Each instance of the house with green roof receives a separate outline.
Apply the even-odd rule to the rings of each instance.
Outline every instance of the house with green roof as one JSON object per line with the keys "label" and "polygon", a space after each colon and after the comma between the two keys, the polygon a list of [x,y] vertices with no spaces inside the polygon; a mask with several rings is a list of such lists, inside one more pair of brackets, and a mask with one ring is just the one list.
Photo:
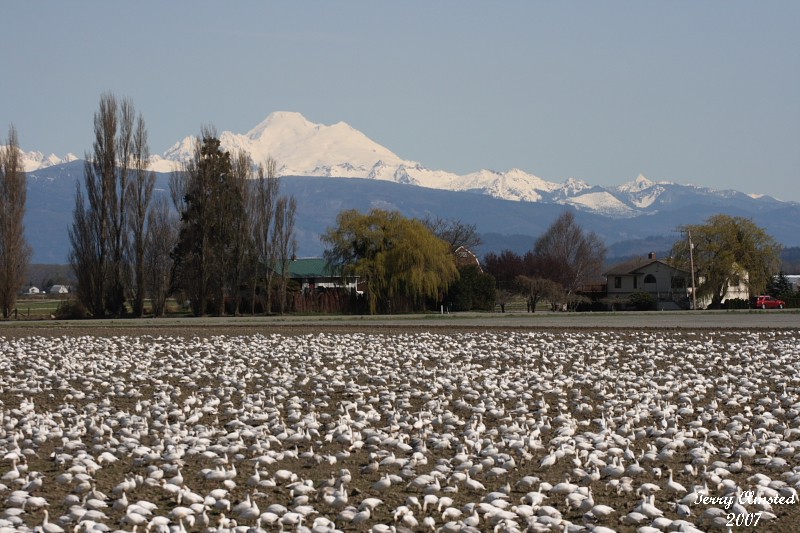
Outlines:
{"label": "house with green roof", "polygon": [[[357,290],[358,277],[352,276],[342,277],[341,272],[332,270],[324,258],[298,258],[289,261],[287,270],[289,278],[299,283],[302,292],[306,293],[321,290],[336,289]],[[275,273],[283,275],[280,265]]]}

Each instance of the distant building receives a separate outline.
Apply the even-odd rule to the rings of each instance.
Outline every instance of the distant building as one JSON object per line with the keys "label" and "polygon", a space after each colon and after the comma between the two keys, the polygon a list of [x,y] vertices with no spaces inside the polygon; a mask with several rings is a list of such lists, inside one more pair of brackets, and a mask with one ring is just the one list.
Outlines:
{"label": "distant building", "polygon": [[[287,272],[289,278],[296,281],[300,284],[301,291],[305,293],[322,289],[329,289],[340,288],[350,290],[356,290],[358,284],[359,278],[355,276],[350,276],[343,278],[339,271],[332,271],[324,258],[304,258],[300,259],[295,259],[289,262]],[[279,266],[276,272],[279,275],[284,275]]]}
{"label": "distant building", "polygon": [[54,285],[49,289],[49,294],[68,294],[69,290],[68,286],[64,285]]}
{"label": "distant building", "polygon": [[483,272],[478,258],[475,253],[471,251],[468,247],[464,246],[459,246],[454,252],[456,259],[457,266],[460,267],[471,265],[476,266],[480,272]]}
{"label": "distant building", "polygon": [[679,309],[688,307],[689,299],[690,273],[657,259],[655,253],[651,253],[646,257],[635,258],[613,266],[605,274],[607,281],[607,297],[625,300],[635,293],[648,293],[653,297],[658,309]]}
{"label": "distant building", "polygon": [[41,290],[37,287],[33,286],[29,286],[24,292],[24,294],[31,295],[37,295],[41,293]]}

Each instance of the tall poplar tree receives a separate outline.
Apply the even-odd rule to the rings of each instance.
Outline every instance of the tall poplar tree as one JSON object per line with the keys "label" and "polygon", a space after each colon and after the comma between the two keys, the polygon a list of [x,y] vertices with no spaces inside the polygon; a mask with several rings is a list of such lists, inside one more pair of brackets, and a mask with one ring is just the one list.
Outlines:
{"label": "tall poplar tree", "polygon": [[24,218],[26,207],[27,179],[23,168],[16,130],[13,125],[9,127],[8,139],[4,146],[0,146],[0,305],[4,319],[9,317],[16,306],[17,295],[23,284],[32,251],[25,238]]}
{"label": "tall poplar tree", "polygon": [[127,229],[129,238],[128,255],[128,261],[130,268],[129,291],[131,295],[131,304],[133,316],[140,317],[144,315],[144,302],[147,291],[146,270],[146,263],[145,259],[147,240],[146,236],[147,222],[156,178],[154,172],[148,168],[149,164],[149,151],[147,137],[147,129],[140,115],[137,121],[133,134],[133,159],[130,163],[132,176],[127,185]]}
{"label": "tall poplar tree", "polygon": [[[251,190],[249,198],[250,226],[256,259],[258,276],[264,287],[264,297],[263,306],[266,313],[271,312],[272,296],[271,289],[275,271],[277,267],[277,251],[274,245],[275,210],[280,188],[280,181],[277,175],[277,165],[275,159],[269,158],[266,163],[258,165],[256,178],[250,182]],[[256,282],[254,278],[252,286],[252,299],[255,303],[255,288]]]}
{"label": "tall poplar tree", "polygon": [[145,238],[144,257],[145,286],[151,302],[153,316],[158,317],[163,316],[166,310],[166,302],[170,289],[173,262],[171,256],[177,243],[178,233],[178,223],[175,219],[176,215],[171,211],[167,200],[162,197],[156,200],[148,213]]}
{"label": "tall poplar tree", "polygon": [[279,294],[279,310],[282,315],[286,311],[287,302],[287,293],[289,265],[296,252],[297,245],[294,235],[297,202],[294,197],[281,197],[276,205],[272,247],[277,258],[277,262],[282,273]]}

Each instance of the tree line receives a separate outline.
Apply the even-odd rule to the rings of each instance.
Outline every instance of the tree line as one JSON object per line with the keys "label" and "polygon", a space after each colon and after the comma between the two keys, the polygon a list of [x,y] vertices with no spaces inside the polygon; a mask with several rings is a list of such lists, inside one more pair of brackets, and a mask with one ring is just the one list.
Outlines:
{"label": "tree line", "polygon": [[281,195],[274,160],[255,164],[247,153],[223,151],[214,127],[204,127],[195,142],[192,158],[170,178],[171,209],[166,199],[153,201],[155,175],[148,167],[149,154],[146,125],[129,100],[119,100],[112,94],[103,94],[94,117],[94,142],[92,152],[86,154],[83,186],[77,185],[73,222],[69,232],[71,247],[70,260],[77,282],[77,302],[92,317],[143,316],[146,297],[150,299],[153,316],[163,316],[168,295],[189,303],[193,315],[240,313],[245,299],[252,313],[259,309],[271,310],[275,293],[280,313],[285,309],[286,279],[276,288],[272,286],[273,272],[287,263],[295,251],[294,235],[296,200]]}
{"label": "tree line", "polygon": [[[532,249],[522,255],[506,250],[498,254],[490,253],[484,259],[485,270],[495,277],[498,283],[498,300],[502,303],[518,296],[524,296],[529,311],[533,312],[541,301],[549,302],[554,310],[564,308],[572,309],[591,302],[587,294],[596,293],[604,281],[601,275],[606,251],[601,239],[592,232],[587,233],[578,226],[572,213],[565,211],[536,241]],[[751,295],[767,293],[774,296],[794,298],[794,294],[782,275],[776,275],[780,267],[780,245],[764,230],[747,218],[716,214],[709,217],[704,223],[684,226],[682,231],[690,237],[676,240],[665,262],[694,276],[696,298],[708,299],[710,308],[722,308],[728,287],[744,284]],[[648,295],[641,289],[631,296],[632,303],[640,300],[636,296]],[[747,302],[737,302],[743,307]]]}
{"label": "tree line", "polygon": [[[246,152],[225,152],[214,127],[203,127],[195,141],[191,159],[169,177],[169,198],[154,196],[155,174],[148,168],[149,154],[146,124],[130,100],[103,93],[94,120],[93,150],[85,154],[84,182],[77,182],[73,221],[68,233],[71,247],[69,261],[78,285],[71,315],[99,317],[144,316],[146,299],[154,316],[163,316],[170,296],[187,303],[193,315],[286,312],[295,307],[289,285],[289,266],[296,253],[296,199],[281,194],[276,161],[254,162]],[[596,233],[583,231],[571,210],[563,212],[523,256],[507,250],[485,255],[482,265],[468,256],[482,243],[476,227],[456,220],[406,218],[398,212],[375,209],[364,214],[352,209],[342,212],[322,236],[329,271],[360,280],[347,309],[367,313],[393,313],[446,307],[451,310],[491,309],[521,295],[531,312],[544,300],[555,309],[574,308],[585,300],[586,287],[601,282],[607,248]],[[715,214],[705,223],[685,228],[694,235],[693,262],[700,296],[707,296],[718,306],[728,285],[743,276],[753,292],[773,287],[780,247],[765,231],[746,219]],[[27,184],[14,125],[0,151],[0,306],[5,319],[13,312],[32,252],[23,235]],[[680,239],[672,249],[670,262],[689,271],[689,246]]]}

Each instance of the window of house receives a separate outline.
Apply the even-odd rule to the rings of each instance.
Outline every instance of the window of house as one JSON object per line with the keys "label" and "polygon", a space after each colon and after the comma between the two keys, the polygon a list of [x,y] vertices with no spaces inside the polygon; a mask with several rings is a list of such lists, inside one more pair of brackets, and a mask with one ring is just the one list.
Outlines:
{"label": "window of house", "polygon": [[638,276],[634,276],[633,279],[633,288],[636,289],[638,288]]}
{"label": "window of house", "polygon": [[675,277],[673,278],[672,279],[672,284],[671,284],[673,289],[685,289],[686,287],[686,279],[682,277]]}
{"label": "window of house", "polygon": [[656,283],[656,279],[654,275],[650,274],[649,274],[645,276],[644,281],[645,284],[654,284]]}
{"label": "window of house", "polygon": [[618,289],[622,287],[622,279],[620,276],[616,276],[614,279],[614,287]]}

